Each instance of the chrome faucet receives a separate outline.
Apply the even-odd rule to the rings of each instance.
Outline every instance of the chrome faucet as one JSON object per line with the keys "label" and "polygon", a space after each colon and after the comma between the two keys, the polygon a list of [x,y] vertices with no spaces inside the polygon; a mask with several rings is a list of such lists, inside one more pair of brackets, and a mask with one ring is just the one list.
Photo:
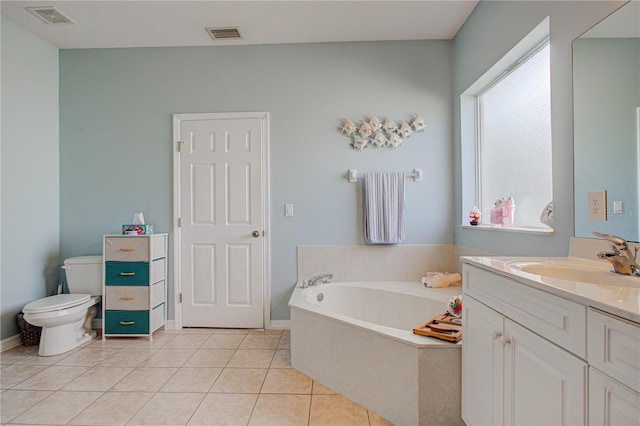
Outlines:
{"label": "chrome faucet", "polygon": [[620,274],[629,275],[635,275],[640,276],[640,266],[636,261],[636,259],[639,248],[636,247],[632,255],[627,241],[623,238],[617,236],[593,232],[593,235],[599,237],[603,238],[610,242],[612,247],[612,251],[600,251],[596,253],[596,256],[601,259],[605,259],[611,263],[615,272]]}
{"label": "chrome faucet", "polygon": [[328,274],[323,274],[315,275],[310,278],[307,280],[303,280],[301,285],[300,288],[308,288],[306,287],[311,286],[315,285],[319,280],[323,283],[327,283],[329,280],[333,278],[333,274],[327,273]]}

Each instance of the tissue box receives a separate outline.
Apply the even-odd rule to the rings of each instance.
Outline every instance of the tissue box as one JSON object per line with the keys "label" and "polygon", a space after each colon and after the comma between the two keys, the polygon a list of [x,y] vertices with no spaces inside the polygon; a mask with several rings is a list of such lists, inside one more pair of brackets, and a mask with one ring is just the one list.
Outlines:
{"label": "tissue box", "polygon": [[128,235],[134,232],[137,235],[144,235],[153,234],[153,225],[149,224],[133,225],[135,224],[122,224],[122,235]]}

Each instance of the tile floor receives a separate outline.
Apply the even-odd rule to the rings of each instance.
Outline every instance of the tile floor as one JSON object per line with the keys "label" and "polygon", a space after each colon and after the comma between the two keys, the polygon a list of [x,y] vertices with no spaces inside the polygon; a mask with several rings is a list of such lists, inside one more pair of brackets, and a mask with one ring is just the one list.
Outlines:
{"label": "tile floor", "polygon": [[53,357],[38,357],[36,347],[16,347],[0,354],[0,420],[2,424],[139,425],[391,425],[387,421],[290,367],[290,335],[288,331],[268,331],[213,329],[184,329],[155,332],[153,342],[140,338],[109,338],[105,341],[94,340],[73,351]]}

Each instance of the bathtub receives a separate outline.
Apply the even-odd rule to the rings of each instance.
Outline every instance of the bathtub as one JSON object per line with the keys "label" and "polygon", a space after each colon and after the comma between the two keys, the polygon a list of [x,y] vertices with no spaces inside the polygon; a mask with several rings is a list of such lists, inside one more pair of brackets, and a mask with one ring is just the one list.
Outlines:
{"label": "bathtub", "polygon": [[423,287],[419,282],[331,282],[302,289],[296,286],[289,302],[291,313],[291,366],[346,397],[398,425],[463,425],[461,418],[461,343],[452,343],[413,334],[411,329],[446,311],[448,299],[463,292],[460,285],[437,289]]}

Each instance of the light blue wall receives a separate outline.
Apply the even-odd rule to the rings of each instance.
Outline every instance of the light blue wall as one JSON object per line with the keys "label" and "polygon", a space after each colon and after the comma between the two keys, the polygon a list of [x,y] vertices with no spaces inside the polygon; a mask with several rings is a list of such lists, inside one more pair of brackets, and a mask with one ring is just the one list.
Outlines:
{"label": "light blue wall", "polygon": [[58,50],[2,16],[1,21],[1,194],[1,307],[1,339],[17,334],[15,316],[25,304],[46,295],[57,284],[59,257],[59,136],[58,93]]}
{"label": "light blue wall", "polygon": [[455,227],[455,243],[459,245],[505,255],[567,255],[569,240],[574,231],[573,202],[573,130],[572,107],[572,59],[571,44],[574,39],[617,8],[622,2],[614,1],[596,2],[546,1],[480,1],[455,38],[453,52],[453,99],[454,105],[455,187],[457,191],[455,199],[456,226],[467,213],[462,211],[461,195],[462,191],[460,161],[460,95],[546,17],[550,16],[552,138],[553,144],[552,155],[554,206],[554,236],[546,236],[512,233]]}
{"label": "light blue wall", "polygon": [[[636,108],[640,106],[640,39],[619,38],[613,39],[578,39],[574,44],[574,73],[575,159],[575,196],[576,220],[575,227],[577,236],[590,237],[592,231],[618,235],[630,240],[640,241],[638,225],[639,216],[638,207],[638,170],[637,115]],[[587,191],[607,189],[607,207],[609,214],[606,222],[589,222],[587,212]],[[613,215],[613,200],[622,200],[625,213],[621,215]]]}
{"label": "light blue wall", "polygon": [[[296,246],[304,244],[362,244],[361,186],[348,183],[344,177],[349,167],[365,171],[411,171],[416,167],[425,170],[423,183],[407,183],[407,243],[444,244],[453,243],[453,155],[450,41],[414,41],[191,48],[154,48],[67,50],[60,51],[61,143],[61,249],[63,257],[101,252],[101,235],[118,231],[120,224],[129,222],[134,212],[141,211],[158,232],[171,230],[172,190],[172,113],[263,111],[270,112],[271,319],[289,319],[287,303],[296,277]],[[357,120],[370,114],[408,120],[411,112],[419,112],[427,122],[426,132],[412,136],[396,150],[368,148],[363,153],[351,149],[348,138],[338,132],[341,116]],[[284,217],[284,203],[294,203],[295,217]]]}

